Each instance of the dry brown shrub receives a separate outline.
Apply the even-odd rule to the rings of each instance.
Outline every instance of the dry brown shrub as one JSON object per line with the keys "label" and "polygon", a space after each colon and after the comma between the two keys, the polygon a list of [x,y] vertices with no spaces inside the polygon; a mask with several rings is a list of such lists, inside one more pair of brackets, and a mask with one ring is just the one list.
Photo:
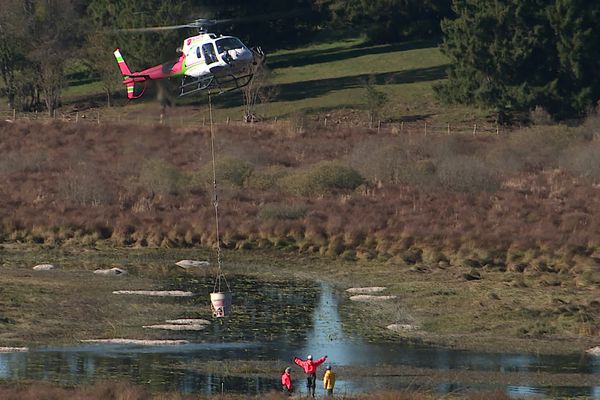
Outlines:
{"label": "dry brown shrub", "polygon": [[255,170],[248,178],[248,187],[254,189],[268,191],[278,190],[277,182],[291,172],[287,169],[279,166],[271,166],[259,170]]}
{"label": "dry brown shrub", "polygon": [[588,138],[593,138],[597,140],[600,139],[600,115],[598,114],[598,110],[588,116],[584,122],[579,128],[583,135]]}
{"label": "dry brown shrub", "polygon": [[81,394],[81,398],[92,398],[114,400],[143,400],[155,397],[142,387],[133,385],[125,382],[100,382],[90,387],[84,388]]}
{"label": "dry brown shrub", "polygon": [[509,135],[508,140],[500,145],[502,147],[506,146],[522,164],[525,170],[532,171],[559,167],[558,162],[563,151],[572,143],[577,140],[568,128],[561,126],[543,126],[528,128],[513,132]]}
{"label": "dry brown shrub", "polygon": [[[355,129],[330,129],[303,135],[291,141],[276,127],[254,127],[246,129],[231,126],[217,131],[218,154],[232,154],[246,162],[254,160],[262,167],[250,175],[244,188],[220,185],[220,208],[225,231],[243,238],[235,240],[235,246],[242,247],[254,242],[258,245],[291,244],[306,251],[327,251],[331,236],[341,237],[345,251],[356,252],[358,258],[388,258],[395,254],[401,255],[415,243],[424,251],[423,257],[429,261],[438,257],[427,253],[427,248],[437,246],[449,258],[462,247],[500,249],[505,264],[534,261],[539,257],[524,251],[535,248],[561,261],[561,268],[547,261],[547,266],[576,275],[584,270],[570,270],[576,265],[589,263],[594,249],[600,245],[600,197],[591,182],[556,170],[539,171],[552,165],[563,149],[591,140],[564,128],[537,127],[495,138],[418,136],[391,138]],[[0,161],[6,154],[26,154],[24,149],[46,157],[44,168],[24,167],[0,176],[0,224],[4,241],[33,240],[54,245],[82,242],[91,244],[109,237],[117,243],[141,246],[165,246],[214,245],[214,213],[209,190],[181,190],[177,196],[153,194],[135,188],[133,176],[144,160],[165,160],[183,176],[210,162],[210,144],[207,130],[184,130],[136,128],[123,135],[122,127],[100,126],[75,126],[63,131],[60,125],[40,126],[18,123],[11,127],[0,126]],[[352,154],[378,159],[369,152],[380,150],[379,142],[394,148],[387,161],[397,154],[413,172],[421,167],[430,174],[452,160],[463,159],[476,160],[494,176],[507,180],[496,192],[450,191],[416,182],[400,184],[397,177],[381,187],[367,184],[359,191],[345,190],[334,195],[326,191],[310,197],[283,193],[272,186],[279,175],[268,168],[293,172],[324,160],[343,159]],[[270,204],[302,204],[306,214],[297,218],[259,219],[259,209]],[[488,155],[500,149],[512,154],[520,166],[514,170],[503,169],[501,156],[496,166]],[[83,178],[90,175],[116,193],[114,201],[98,201],[93,179],[86,182]],[[71,179],[73,189],[67,197],[57,182]],[[485,258],[485,265],[498,265],[496,250]],[[464,254],[461,259],[471,258],[484,262],[478,255]],[[467,174],[455,174],[460,183],[466,181]],[[400,238],[410,238],[411,245],[400,244]],[[383,174],[369,172],[375,180]],[[361,166],[368,172],[368,161]],[[181,221],[189,221],[190,225],[180,225]],[[577,244],[584,249],[573,251]]]}
{"label": "dry brown shrub", "polygon": [[178,194],[187,189],[189,184],[189,179],[174,166],[166,161],[158,159],[151,159],[144,162],[141,167],[139,174],[139,183],[142,188],[149,192],[163,195],[174,194]]}
{"label": "dry brown shrub", "polygon": [[379,137],[375,136],[357,144],[354,148],[350,156],[350,165],[354,168],[364,177],[372,183],[382,182],[386,184],[399,183],[399,174],[402,170],[403,165],[407,164],[407,154],[399,138],[389,137]]}
{"label": "dry brown shrub", "polygon": [[97,166],[92,165],[84,162],[69,168],[58,182],[58,191],[67,203],[83,206],[90,206],[109,205],[115,202],[116,194],[113,185],[108,182],[102,175]]}
{"label": "dry brown shrub", "polygon": [[366,400],[430,400],[435,397],[427,393],[407,390],[405,391],[399,390],[401,391],[392,391],[369,394],[360,395],[349,397],[347,399]]}
{"label": "dry brown shrub", "polygon": [[518,173],[524,171],[526,168],[526,161],[509,146],[505,143],[492,147],[485,156],[485,162],[505,180],[514,176]]}
{"label": "dry brown shrub", "polygon": [[595,140],[595,141],[571,147],[562,155],[560,162],[561,168],[562,168],[574,174],[591,180],[596,183],[600,182],[600,140]]}
{"label": "dry brown shrub", "polygon": [[404,139],[398,137],[374,136],[356,144],[349,157],[350,165],[356,169],[359,173],[373,184],[386,185],[408,184],[426,188],[436,186],[434,158],[428,150],[424,149],[425,144],[420,138],[411,143],[407,143]]}
{"label": "dry brown shrub", "polygon": [[529,117],[532,123],[537,126],[549,126],[554,124],[552,117],[548,112],[548,111],[541,106],[537,105],[534,109],[530,111]]}
{"label": "dry brown shrub", "polygon": [[0,175],[7,175],[20,172],[31,173],[41,172],[46,166],[46,160],[43,154],[34,151],[26,152],[16,151],[12,150],[2,156],[0,160]]}
{"label": "dry brown shrub", "polygon": [[436,173],[442,187],[448,190],[462,192],[489,192],[496,191],[500,186],[500,181],[494,172],[488,167],[486,163],[479,159],[471,156],[455,156],[455,157],[443,159],[438,166]]}
{"label": "dry brown shrub", "polygon": [[468,400],[509,400],[512,398],[503,391],[499,389],[499,390],[490,391],[474,392],[467,393],[465,397]]}
{"label": "dry brown shrub", "polygon": [[301,111],[297,111],[290,115],[287,126],[287,136],[291,138],[300,137],[306,134],[311,128],[311,122],[309,118],[305,113]]}
{"label": "dry brown shrub", "polygon": [[340,190],[353,190],[363,183],[363,179],[358,172],[341,162],[337,161],[323,161],[309,167],[309,168],[297,171],[282,178],[277,181],[279,187],[285,192],[297,195],[305,196],[309,196],[330,194]]}
{"label": "dry brown shrub", "polygon": [[306,206],[302,204],[266,204],[262,206],[258,213],[257,217],[263,219],[289,220],[293,220],[303,218],[306,214],[308,210]]}
{"label": "dry brown shrub", "polygon": [[[146,400],[154,398],[160,398],[161,394],[153,395],[142,387],[123,382],[102,382],[92,385],[75,388],[65,388],[47,383],[37,383],[28,383],[0,386],[0,398],[7,400],[116,400]],[[183,396],[175,395],[172,399],[183,399]]]}

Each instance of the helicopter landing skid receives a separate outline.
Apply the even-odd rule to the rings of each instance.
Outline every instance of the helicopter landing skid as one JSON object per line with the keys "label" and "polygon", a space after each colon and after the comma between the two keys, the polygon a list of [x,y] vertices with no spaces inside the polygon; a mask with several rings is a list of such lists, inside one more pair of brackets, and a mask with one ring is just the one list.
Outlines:
{"label": "helicopter landing skid", "polygon": [[243,88],[249,84],[255,74],[252,73],[241,76],[227,75],[222,75],[217,78],[215,75],[206,76],[187,83],[184,79],[181,83],[179,97],[184,96],[204,90],[208,91],[208,95],[217,95]]}
{"label": "helicopter landing skid", "polygon": [[189,82],[186,82],[186,78],[183,79],[181,83],[179,97],[184,96],[200,91],[205,90],[210,88],[210,87],[215,85],[215,77],[212,75],[206,76],[195,79]]}
{"label": "helicopter landing skid", "polygon": [[[216,79],[218,84],[212,88],[209,88],[209,95],[217,95],[233,91],[239,89],[243,88],[249,84],[255,74],[247,74],[242,76],[226,75],[222,75]],[[215,89],[214,91],[211,89]]]}

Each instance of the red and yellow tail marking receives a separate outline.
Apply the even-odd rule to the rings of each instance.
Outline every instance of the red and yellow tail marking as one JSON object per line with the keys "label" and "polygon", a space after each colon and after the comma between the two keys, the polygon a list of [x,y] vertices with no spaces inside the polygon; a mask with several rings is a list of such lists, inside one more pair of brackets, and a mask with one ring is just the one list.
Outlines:
{"label": "red and yellow tail marking", "polygon": [[127,77],[132,74],[129,68],[125,62],[120,52],[120,49],[116,49],[114,52],[115,57],[118,63],[120,69],[125,79]]}
{"label": "red and yellow tail marking", "polygon": [[135,81],[143,82],[147,79],[140,77],[141,78],[136,78],[134,73],[131,72],[128,66],[125,62],[121,54],[119,49],[114,50],[114,55],[118,63],[118,65],[123,76],[123,83],[127,89],[127,95],[128,99],[134,99],[141,96],[135,96],[134,91]]}

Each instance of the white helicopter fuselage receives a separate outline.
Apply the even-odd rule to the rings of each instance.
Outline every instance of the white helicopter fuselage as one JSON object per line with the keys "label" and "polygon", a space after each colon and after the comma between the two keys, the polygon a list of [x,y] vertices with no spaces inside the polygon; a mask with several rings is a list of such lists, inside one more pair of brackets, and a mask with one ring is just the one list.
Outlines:
{"label": "white helicopter fuselage", "polygon": [[187,76],[197,78],[208,75],[221,74],[229,74],[234,75],[244,72],[254,61],[254,53],[237,38],[230,36],[220,36],[210,33],[201,33],[201,34],[185,39],[181,50],[185,58],[184,65],[184,74]]}

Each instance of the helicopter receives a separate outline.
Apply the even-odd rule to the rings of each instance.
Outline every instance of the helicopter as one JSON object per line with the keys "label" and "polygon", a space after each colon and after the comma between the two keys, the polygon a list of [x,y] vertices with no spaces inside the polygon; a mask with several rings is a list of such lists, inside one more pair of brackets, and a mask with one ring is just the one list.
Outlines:
{"label": "helicopter", "polygon": [[[206,27],[232,21],[233,20],[219,20],[197,19],[190,23],[181,25],[125,29],[121,31],[134,32],[161,31],[175,29],[194,28],[198,30],[198,34],[184,39],[181,47],[177,49],[179,55],[178,59],[153,66],[138,72],[132,72],[125,61],[118,47],[113,53],[123,76],[123,83],[127,89],[127,96],[129,100],[137,99],[142,97],[149,81],[158,80],[174,77],[181,77],[178,96],[184,96],[205,90],[211,94],[215,92],[219,94],[242,88],[248,85],[257,70],[267,59],[260,47],[252,48],[247,47],[241,40],[233,36],[223,36],[208,32]],[[144,84],[141,92],[136,94],[135,89],[136,84]]]}

